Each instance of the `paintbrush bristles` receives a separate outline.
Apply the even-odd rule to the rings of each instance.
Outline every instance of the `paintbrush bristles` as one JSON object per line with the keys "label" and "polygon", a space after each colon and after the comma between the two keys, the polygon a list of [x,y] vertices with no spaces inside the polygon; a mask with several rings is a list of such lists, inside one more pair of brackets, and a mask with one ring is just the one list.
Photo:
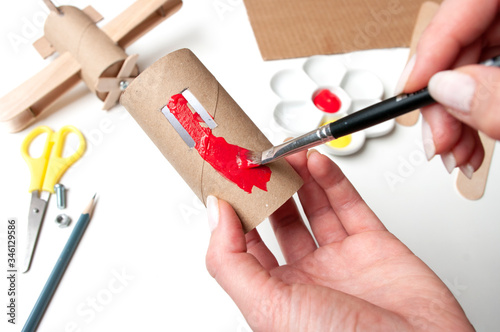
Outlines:
{"label": "paintbrush bristles", "polygon": [[248,168],[252,168],[260,166],[262,159],[262,155],[261,153],[257,153],[253,151],[245,150],[247,151],[239,151],[239,152],[236,157],[236,160],[238,167],[243,169]]}

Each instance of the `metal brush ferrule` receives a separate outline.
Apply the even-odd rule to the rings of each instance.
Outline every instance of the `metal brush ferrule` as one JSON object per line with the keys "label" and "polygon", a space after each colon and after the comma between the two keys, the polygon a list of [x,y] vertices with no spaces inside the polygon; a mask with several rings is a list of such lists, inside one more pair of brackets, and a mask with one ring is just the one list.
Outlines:
{"label": "metal brush ferrule", "polygon": [[298,137],[290,140],[282,144],[265,151],[262,154],[262,160],[261,164],[265,164],[270,162],[278,158],[284,157],[300,151],[305,150],[310,148],[330,141],[334,139],[330,130],[330,125],[325,125],[315,130]]}

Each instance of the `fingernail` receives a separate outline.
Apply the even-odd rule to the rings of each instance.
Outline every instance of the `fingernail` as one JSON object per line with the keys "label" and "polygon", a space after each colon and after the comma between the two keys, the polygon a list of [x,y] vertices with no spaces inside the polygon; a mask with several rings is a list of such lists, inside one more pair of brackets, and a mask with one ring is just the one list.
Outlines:
{"label": "fingernail", "polygon": [[306,156],[308,160],[310,156],[314,153],[320,153],[315,149],[311,149],[309,150],[308,151]]}
{"label": "fingernail", "polygon": [[427,121],[422,117],[422,137],[423,145],[426,157],[429,162],[435,155],[435,151],[436,151],[431,128]]}
{"label": "fingernail", "polygon": [[210,231],[211,232],[213,232],[217,226],[219,221],[219,208],[218,199],[214,196],[211,195],[207,197],[207,204],[208,223]]}
{"label": "fingernail", "polygon": [[398,95],[402,93],[414,68],[416,61],[416,54],[414,54],[410,59],[406,65],[405,69],[404,69],[396,86],[395,91],[395,95]]}
{"label": "fingernail", "polygon": [[477,85],[475,80],[469,75],[456,71],[443,71],[434,75],[429,82],[428,89],[432,97],[438,102],[451,108],[469,113]]}
{"label": "fingernail", "polygon": [[472,179],[472,177],[474,173],[475,170],[474,169],[470,164],[468,164],[460,166],[460,169],[461,171],[467,178]]}
{"label": "fingernail", "polygon": [[454,156],[452,152],[447,152],[449,153],[443,154],[441,155],[442,161],[444,165],[448,172],[450,175],[456,166],[456,161]]}

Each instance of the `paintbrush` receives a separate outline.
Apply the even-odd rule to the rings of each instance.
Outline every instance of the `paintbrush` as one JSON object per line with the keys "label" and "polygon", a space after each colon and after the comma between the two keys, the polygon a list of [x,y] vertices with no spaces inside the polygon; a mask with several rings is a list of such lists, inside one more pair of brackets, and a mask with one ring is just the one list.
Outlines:
{"label": "paintbrush", "polygon": [[[414,93],[399,95],[373,105],[328,124],[322,126],[317,129],[296,138],[290,140],[282,144],[261,152],[251,151],[247,151],[237,156],[238,165],[242,168],[250,168],[270,163],[284,157],[319,145],[330,141],[376,125],[422,107],[435,103],[435,100],[430,96],[427,87]],[[482,63],[487,66],[500,66],[500,56],[499,56]]]}
{"label": "paintbrush", "polygon": [[402,94],[383,101],[322,126],[312,131],[262,152],[252,151],[245,152],[245,155],[239,155],[237,158],[239,166],[243,168],[250,168],[270,163],[284,157],[319,145],[376,125],[422,107],[435,103],[434,99],[430,96],[427,87],[415,93],[409,94]]}

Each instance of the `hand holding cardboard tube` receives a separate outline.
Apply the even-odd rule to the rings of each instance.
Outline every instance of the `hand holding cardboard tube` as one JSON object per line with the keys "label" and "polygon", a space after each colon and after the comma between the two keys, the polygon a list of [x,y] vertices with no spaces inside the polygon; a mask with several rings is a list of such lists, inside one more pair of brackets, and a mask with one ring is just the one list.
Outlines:
{"label": "hand holding cardboard tube", "polygon": [[307,157],[304,151],[288,157],[288,161],[302,177],[305,183],[298,193],[304,211],[311,227],[312,234],[306,227],[292,198],[271,216],[270,221],[287,263],[280,266],[255,229],[245,235],[237,215],[227,202],[210,196],[208,202],[209,223],[212,233],[206,259],[207,269],[235,302],[254,331],[431,331],[474,331],[462,309],[445,284],[414,254],[388,231],[359,195],[337,166],[326,156],[313,152]]}

